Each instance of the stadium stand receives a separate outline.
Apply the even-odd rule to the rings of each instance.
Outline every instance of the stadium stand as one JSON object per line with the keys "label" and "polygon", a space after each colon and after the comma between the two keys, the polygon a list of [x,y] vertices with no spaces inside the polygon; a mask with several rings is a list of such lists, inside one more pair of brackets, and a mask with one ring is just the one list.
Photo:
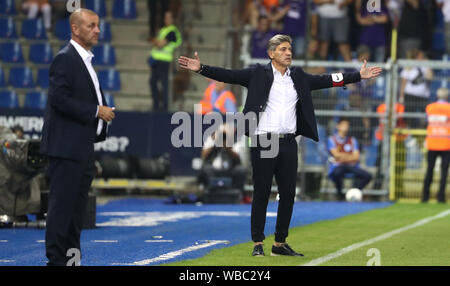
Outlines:
{"label": "stadium stand", "polygon": [[32,40],[46,40],[47,38],[46,31],[44,26],[43,21],[40,17],[35,19],[25,19],[22,21],[21,34],[25,39]]}
{"label": "stadium stand", "polygon": [[2,88],[6,87],[6,85],[5,76],[2,68],[0,65],[0,88]]}
{"label": "stadium stand", "polygon": [[66,41],[70,40],[71,35],[71,31],[70,26],[68,19],[58,19],[55,25],[54,32],[55,37],[60,40]]}
{"label": "stadium stand", "polygon": [[3,39],[16,39],[17,37],[16,28],[15,23],[13,17],[8,17],[6,18],[0,18],[0,38]]}
{"label": "stadium stand", "polygon": [[105,0],[85,0],[85,7],[96,12],[99,16],[101,18],[103,18],[107,16]]}
{"label": "stadium stand", "polygon": [[9,80],[8,82],[12,87],[17,88],[34,88],[35,84],[33,78],[33,74],[31,68],[27,66],[23,66],[25,67],[14,67],[10,69]]}
{"label": "stadium stand", "polygon": [[11,90],[7,91],[1,91],[0,94],[0,108],[7,108],[12,109],[19,108],[19,100],[17,95],[15,91]]}
{"label": "stadium stand", "polygon": [[53,50],[51,44],[48,42],[44,43],[40,43],[32,44],[29,49],[29,54],[28,58],[32,63],[37,64],[50,64],[53,58]]}
{"label": "stadium stand", "polygon": [[33,91],[35,92],[30,92],[25,95],[24,108],[44,110],[47,102],[47,95],[44,91],[39,92],[37,91]]}
{"label": "stadium stand", "polygon": [[17,13],[17,11],[15,5],[15,1],[13,0],[4,0],[0,1],[0,14],[9,15],[16,15]]}
{"label": "stadium stand", "polygon": [[20,64],[24,63],[24,59],[21,44],[17,41],[13,42],[10,42],[2,43],[0,47],[0,57],[1,61],[5,63]]}
{"label": "stadium stand", "polygon": [[49,69],[47,68],[43,68],[38,70],[36,84],[40,87],[46,89],[49,87]]}
{"label": "stadium stand", "polygon": [[103,90],[108,91],[119,91],[121,87],[120,75],[119,71],[116,70],[112,68],[107,69],[99,71],[98,74],[98,78],[101,86]]}
{"label": "stadium stand", "polygon": [[113,17],[119,19],[135,19],[137,16],[136,8],[136,4],[134,0],[114,0],[113,9]]}
{"label": "stadium stand", "polygon": [[116,59],[115,48],[109,44],[107,43],[105,44],[94,47],[92,51],[95,56],[94,57],[92,61],[93,65],[104,66],[114,66],[116,63]]}

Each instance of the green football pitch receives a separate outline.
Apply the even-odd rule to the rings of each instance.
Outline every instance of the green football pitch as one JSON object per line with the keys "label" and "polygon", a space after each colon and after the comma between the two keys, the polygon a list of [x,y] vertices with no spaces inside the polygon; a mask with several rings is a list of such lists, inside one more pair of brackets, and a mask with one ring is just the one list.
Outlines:
{"label": "green football pitch", "polygon": [[252,242],[245,243],[225,248],[214,250],[205,256],[197,259],[183,261],[166,265],[189,266],[297,266],[307,264],[325,266],[364,266],[370,264],[386,266],[450,266],[450,204],[441,204],[397,203],[388,207],[369,211],[332,220],[324,221],[291,229],[287,241],[293,249],[304,254],[304,257],[291,257],[269,256],[274,237],[270,236],[266,238],[264,248],[266,256],[262,257],[251,257]]}

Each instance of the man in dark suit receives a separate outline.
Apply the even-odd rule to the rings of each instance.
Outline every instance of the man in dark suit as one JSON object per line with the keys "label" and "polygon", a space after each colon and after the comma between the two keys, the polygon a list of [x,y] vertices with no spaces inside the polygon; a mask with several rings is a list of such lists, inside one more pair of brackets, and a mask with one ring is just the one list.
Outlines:
{"label": "man in dark suit", "polygon": [[[317,129],[311,95],[312,90],[341,86],[378,76],[381,72],[381,67],[367,67],[366,61],[359,72],[327,75],[312,75],[305,73],[302,69],[297,67],[289,68],[292,61],[292,42],[290,37],[286,35],[276,35],[269,40],[267,51],[271,62],[265,66],[259,65],[239,70],[230,70],[201,64],[197,52],[193,58],[181,57],[177,60],[181,67],[198,73],[212,79],[232,84],[238,84],[248,89],[247,97],[243,111],[244,115],[251,113],[257,115],[250,119],[258,124],[245,124],[245,135],[250,136],[256,136],[258,144],[251,148],[251,160],[252,164],[254,188],[251,217],[251,233],[254,243],[253,256],[264,256],[263,250],[264,230],[267,206],[270,194],[272,181],[274,174],[278,185],[279,201],[274,245],[272,247],[272,255],[304,256],[292,249],[285,241],[287,236],[292,213],[295,196],[296,177],[298,164],[296,136],[302,135],[312,139],[318,141]],[[268,139],[272,142],[275,135],[278,151],[275,157],[268,158],[261,152],[267,149],[262,142]]]}
{"label": "man in dark suit", "polygon": [[93,55],[90,50],[98,41],[99,31],[99,17],[92,11],[85,9],[79,9],[72,13],[69,20],[71,28],[72,36],[71,42],[57,54],[50,67],[50,84],[48,94],[48,101],[45,112],[41,143],[41,153],[49,156],[49,166],[47,173],[50,180],[50,188],[46,227],[46,255],[49,260],[46,265],[66,265],[72,255],[80,254],[80,239],[83,217],[87,203],[88,193],[94,174],[94,143],[105,140],[107,129],[107,125],[115,116],[113,108],[107,107],[96,73],[92,66],[91,62]]}

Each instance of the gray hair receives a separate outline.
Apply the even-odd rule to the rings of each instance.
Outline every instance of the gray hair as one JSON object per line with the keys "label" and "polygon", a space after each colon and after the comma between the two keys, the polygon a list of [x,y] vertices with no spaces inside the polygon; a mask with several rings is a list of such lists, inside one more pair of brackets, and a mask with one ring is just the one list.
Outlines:
{"label": "gray hair", "polygon": [[447,88],[443,87],[442,87],[437,90],[437,98],[442,100],[446,100],[448,99],[449,91]]}
{"label": "gray hair", "polygon": [[290,42],[288,43],[292,45],[292,40],[290,36],[288,35],[277,34],[270,39],[267,46],[267,50],[270,51],[275,51],[276,49],[276,47],[285,42]]}

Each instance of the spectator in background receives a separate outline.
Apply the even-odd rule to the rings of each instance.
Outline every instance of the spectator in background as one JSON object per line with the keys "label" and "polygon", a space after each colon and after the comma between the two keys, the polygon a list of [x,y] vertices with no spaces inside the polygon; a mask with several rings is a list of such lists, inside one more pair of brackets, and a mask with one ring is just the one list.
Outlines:
{"label": "spectator in background", "polygon": [[22,9],[26,14],[27,12],[27,18],[29,19],[33,19],[37,18],[39,12],[41,12],[43,16],[43,20],[45,28],[48,30],[51,28],[51,12],[52,8],[48,0],[23,0],[22,3]]}
{"label": "spectator in background", "polygon": [[283,22],[283,33],[291,36],[293,43],[293,54],[294,58],[299,58],[304,56],[305,52],[305,37],[307,14],[307,10],[308,0],[288,0],[283,3],[285,9],[282,10],[282,14],[284,15]]}
{"label": "spectator in background", "polygon": [[[400,74],[402,80],[400,88],[400,102],[405,104],[405,112],[424,112],[425,108],[429,101],[430,93],[429,82],[433,77],[433,72],[431,68],[417,66],[415,67],[405,67]],[[407,53],[407,58],[421,61],[427,59],[422,51],[418,49],[413,49]],[[414,121],[408,120],[408,125],[412,127],[420,127],[413,125],[419,123]]]}
{"label": "spectator in background", "polygon": [[258,25],[258,21],[260,16],[266,16],[269,20],[272,25],[280,29],[277,25],[283,17],[289,8],[287,7],[281,8],[278,0],[254,0],[248,2],[245,10],[242,19],[244,23],[248,22],[255,30]]}
{"label": "spectator in background", "polygon": [[438,202],[445,203],[445,191],[450,160],[450,104],[448,101],[449,90],[446,88],[440,88],[437,92],[437,102],[430,104],[426,107],[426,110],[428,121],[426,144],[428,150],[427,157],[427,169],[423,187],[422,202],[428,202],[430,190],[430,186],[432,182],[433,178],[434,169],[437,157],[441,156],[441,174],[438,194],[437,197]]}
{"label": "spectator in background", "polygon": [[[168,111],[168,88],[169,86],[168,79],[170,63],[172,62],[174,50],[181,45],[182,39],[179,30],[173,23],[173,16],[171,11],[167,11],[164,15],[164,20],[165,26],[158,32],[158,37],[153,39],[152,42],[153,47],[150,53],[149,63],[151,68],[151,76],[150,83],[153,100],[153,110],[156,111],[160,109],[160,97],[162,97],[163,103],[163,111]],[[162,91],[160,92],[158,88],[158,82],[161,82],[162,86]]]}
{"label": "spectator in background", "polygon": [[388,12],[386,6],[384,5],[384,1],[380,1],[381,5],[381,12],[369,12],[367,8],[367,4],[370,0],[356,0],[355,7],[356,19],[361,28],[359,45],[364,45],[370,48],[373,59],[368,58],[367,61],[385,62],[387,40],[386,37],[386,26],[389,20]]}
{"label": "spectator in background", "polygon": [[[377,141],[377,155],[375,165],[377,169],[374,181],[373,189],[381,189],[382,184],[385,171],[382,170],[381,162],[382,152],[382,146],[383,142],[386,123],[388,116],[386,113],[386,104],[382,103],[377,107],[376,111],[378,115],[379,124],[375,131],[375,137]],[[400,134],[396,134],[395,137],[396,144],[395,151],[395,182],[396,190],[401,193],[403,190],[403,175],[405,168],[405,147],[404,142],[407,136]],[[400,103],[396,103],[395,105],[396,123],[395,128],[406,128],[406,125],[401,115],[404,113],[405,109],[404,105]]]}
{"label": "spectator in background", "polygon": [[156,35],[157,31],[164,26],[164,18],[160,16],[165,15],[165,14],[168,10],[170,4],[170,0],[147,0],[147,4],[149,12],[149,28],[150,36],[149,34],[150,39],[153,39]]}
{"label": "spectator in background", "polygon": [[447,54],[450,54],[450,1],[448,0],[436,0],[438,8],[440,8],[442,11],[444,18],[445,28],[444,26],[445,31],[445,35],[446,51]]}
{"label": "spectator in background", "polygon": [[270,21],[267,16],[260,16],[258,20],[258,26],[256,30],[252,32],[251,41],[251,54],[252,58],[268,58],[267,51],[267,44],[272,37],[277,33],[270,28]]}
{"label": "spectator in background", "polygon": [[351,61],[350,45],[348,43],[349,39],[350,21],[347,14],[348,6],[353,0],[314,0],[314,3],[318,6],[319,22],[319,40],[321,41],[320,46],[320,56],[324,61],[328,55],[329,45],[331,40],[337,43],[339,51],[345,61]]}
{"label": "spectator in background", "polygon": [[23,126],[17,125],[13,125],[15,126],[11,127],[11,131],[15,134],[17,139],[24,139],[24,131],[22,127]]}
{"label": "spectator in background", "polygon": [[204,93],[204,98],[200,101],[201,109],[197,111],[197,113],[204,114],[211,112],[219,112],[223,114],[227,112],[237,112],[236,101],[234,94],[225,87],[227,86],[225,83],[216,81],[211,81]]}
{"label": "spectator in background", "polygon": [[213,177],[230,177],[232,180],[232,187],[242,191],[243,204],[252,202],[249,196],[245,196],[244,189],[244,185],[247,173],[247,169],[242,164],[239,153],[245,148],[245,136],[242,135],[241,138],[236,138],[236,129],[233,124],[223,124],[210,136],[205,140],[201,154],[202,162],[202,168],[198,177],[198,181],[208,188],[209,179]]}
{"label": "spectator in background", "polygon": [[427,13],[421,0],[404,0],[403,6],[400,20],[398,30],[398,46],[399,58],[403,58],[407,57],[407,52],[416,49],[423,49],[423,42],[422,40],[425,36],[427,20],[426,22]]}
{"label": "spectator in background", "polygon": [[66,4],[67,6],[67,0],[50,0],[50,4],[52,8],[52,15],[54,19],[52,20],[55,21],[60,19],[64,19],[69,18],[70,14],[67,10]]}
{"label": "spectator in background", "polygon": [[347,174],[352,174],[355,176],[354,187],[362,190],[370,181],[373,175],[359,167],[359,163],[360,154],[357,140],[353,137],[348,136],[350,124],[349,119],[341,118],[338,123],[337,128],[337,133],[328,138],[328,150],[331,156],[329,160],[330,166],[328,175],[335,185],[337,190],[338,198],[343,201],[344,195],[342,192],[343,184],[343,180]]}

